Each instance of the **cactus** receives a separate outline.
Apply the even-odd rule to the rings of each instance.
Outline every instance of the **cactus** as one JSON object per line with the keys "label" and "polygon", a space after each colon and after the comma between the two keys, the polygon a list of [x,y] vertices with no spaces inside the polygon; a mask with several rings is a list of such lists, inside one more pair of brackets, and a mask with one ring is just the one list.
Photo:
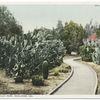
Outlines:
{"label": "cactus", "polygon": [[48,62],[46,61],[44,61],[42,65],[43,77],[44,79],[48,79]]}
{"label": "cactus", "polygon": [[95,51],[93,52],[92,56],[93,62],[100,65],[100,45],[96,43]]}

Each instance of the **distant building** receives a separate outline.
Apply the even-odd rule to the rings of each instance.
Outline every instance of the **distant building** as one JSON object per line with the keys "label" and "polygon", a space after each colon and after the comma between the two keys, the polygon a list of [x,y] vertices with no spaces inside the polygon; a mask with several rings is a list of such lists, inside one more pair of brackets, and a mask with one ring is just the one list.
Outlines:
{"label": "distant building", "polygon": [[97,40],[97,36],[96,33],[92,33],[94,34],[89,35],[87,39],[92,42],[93,40],[95,42]]}
{"label": "distant building", "polygon": [[83,43],[89,45],[95,46],[95,45],[98,40],[96,33],[92,33],[94,34],[89,35],[87,39],[83,39]]}

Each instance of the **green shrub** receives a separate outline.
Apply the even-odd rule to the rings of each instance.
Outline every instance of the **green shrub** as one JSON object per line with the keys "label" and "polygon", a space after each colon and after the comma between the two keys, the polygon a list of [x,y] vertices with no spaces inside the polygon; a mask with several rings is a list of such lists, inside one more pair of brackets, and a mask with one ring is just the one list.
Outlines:
{"label": "green shrub", "polygon": [[81,56],[83,61],[92,61],[92,54],[94,50],[92,46],[84,45],[82,46],[80,46],[80,56]]}
{"label": "green shrub", "polygon": [[59,70],[55,70],[53,75],[55,76],[59,76]]}
{"label": "green shrub", "polygon": [[68,69],[64,68],[62,68],[58,70],[60,71],[58,72],[67,73],[68,71]]}
{"label": "green shrub", "polygon": [[48,62],[46,61],[44,61],[42,65],[43,77],[44,79],[48,79]]}
{"label": "green shrub", "polygon": [[43,80],[42,76],[36,75],[32,77],[32,84],[36,86],[43,86],[44,84],[44,78]]}
{"label": "green shrub", "polygon": [[67,73],[69,71],[70,67],[70,66],[63,63],[62,63],[59,68],[59,70],[58,68],[59,72],[63,73]]}
{"label": "green shrub", "polygon": [[17,83],[22,83],[23,82],[23,78],[20,76],[18,76],[14,78],[16,84]]}

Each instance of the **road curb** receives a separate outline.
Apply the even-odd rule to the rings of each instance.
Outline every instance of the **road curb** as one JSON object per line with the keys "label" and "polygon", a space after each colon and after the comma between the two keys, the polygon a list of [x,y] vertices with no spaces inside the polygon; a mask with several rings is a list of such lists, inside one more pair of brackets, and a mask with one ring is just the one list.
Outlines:
{"label": "road curb", "polygon": [[73,58],[74,61],[81,60],[81,57],[76,57],[78,58]]}
{"label": "road curb", "polygon": [[96,81],[94,89],[93,94],[96,94],[98,84],[98,80],[97,75],[94,69],[90,66],[88,67],[93,71],[94,75],[95,73]]}
{"label": "road curb", "polygon": [[[72,77],[74,72],[74,69],[71,65],[70,68],[71,66],[71,71],[68,77],[66,78],[68,79],[66,79],[62,82],[56,87],[48,93],[48,95],[52,95],[54,93],[63,85]],[[66,64],[65,61],[64,63]]]}

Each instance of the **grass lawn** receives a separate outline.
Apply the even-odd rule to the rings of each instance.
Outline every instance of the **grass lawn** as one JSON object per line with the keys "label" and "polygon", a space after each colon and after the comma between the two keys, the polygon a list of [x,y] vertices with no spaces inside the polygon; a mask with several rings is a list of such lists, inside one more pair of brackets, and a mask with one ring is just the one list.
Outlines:
{"label": "grass lawn", "polygon": [[89,65],[95,70],[96,74],[97,72],[98,81],[97,94],[100,94],[100,65],[98,65],[92,62],[87,62],[83,61],[81,62]]}
{"label": "grass lawn", "polygon": [[53,70],[49,70],[49,76],[47,80],[45,80],[45,86],[34,86],[32,85],[32,81],[31,79],[25,80],[24,79],[24,83],[15,83],[13,78],[8,78],[10,77],[5,76],[5,70],[0,69],[0,94],[47,94],[58,85],[64,80],[66,79],[71,71],[70,66],[67,65],[63,63],[62,65],[61,63],[61,65],[57,67],[52,69]]}

